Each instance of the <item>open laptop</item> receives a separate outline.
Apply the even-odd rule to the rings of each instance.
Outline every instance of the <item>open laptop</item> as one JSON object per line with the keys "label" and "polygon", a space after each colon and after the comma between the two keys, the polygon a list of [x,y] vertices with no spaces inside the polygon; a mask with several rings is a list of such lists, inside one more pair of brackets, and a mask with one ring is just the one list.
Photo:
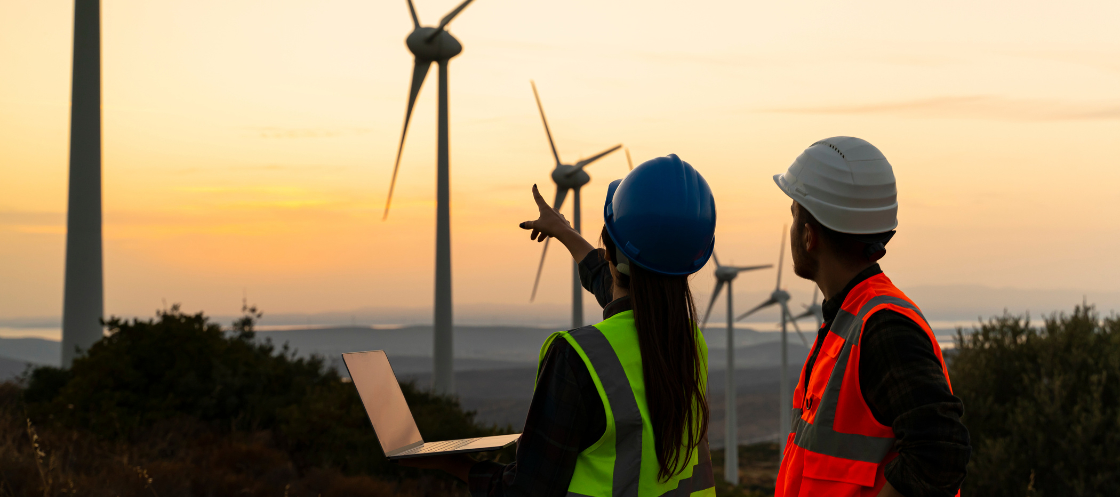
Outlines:
{"label": "open laptop", "polygon": [[517,441],[521,434],[515,434],[435,442],[426,442],[422,439],[384,350],[341,354],[344,362],[355,385],[386,456],[390,460],[443,454],[481,452],[501,449]]}

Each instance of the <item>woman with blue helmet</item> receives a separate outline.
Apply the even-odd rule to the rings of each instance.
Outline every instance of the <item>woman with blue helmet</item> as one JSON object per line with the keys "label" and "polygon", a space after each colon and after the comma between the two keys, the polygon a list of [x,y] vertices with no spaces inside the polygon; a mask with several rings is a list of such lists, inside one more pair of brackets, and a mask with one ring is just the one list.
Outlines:
{"label": "woman with blue helmet", "polygon": [[707,346],[696,325],[698,318],[686,278],[706,264],[714,248],[715,204],[709,185],[693,167],[673,154],[643,163],[625,178],[610,183],[604,207],[603,248],[596,250],[532,187],[540,218],[520,224],[538,242],[552,236],[564,244],[579,263],[580,280],[604,308],[604,320],[595,325],[552,334],[541,348],[535,391],[514,463],[475,462],[465,456],[443,456],[410,464],[443,469],[468,482],[472,495],[605,496],[715,495],[711,461],[707,443]]}

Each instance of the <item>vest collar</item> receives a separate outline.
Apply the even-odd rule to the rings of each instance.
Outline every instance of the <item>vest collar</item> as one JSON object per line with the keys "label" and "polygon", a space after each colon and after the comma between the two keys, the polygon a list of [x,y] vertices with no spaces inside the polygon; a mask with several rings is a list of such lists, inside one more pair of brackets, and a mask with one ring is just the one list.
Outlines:
{"label": "vest collar", "polygon": [[620,313],[632,310],[631,301],[629,296],[625,296],[612,301],[603,308],[603,319],[606,320]]}
{"label": "vest collar", "polygon": [[822,301],[822,312],[825,322],[831,324],[833,320],[836,316],[847,296],[855,286],[874,276],[882,273],[880,266],[876,263],[857,274],[846,286],[846,287],[833,298]]}

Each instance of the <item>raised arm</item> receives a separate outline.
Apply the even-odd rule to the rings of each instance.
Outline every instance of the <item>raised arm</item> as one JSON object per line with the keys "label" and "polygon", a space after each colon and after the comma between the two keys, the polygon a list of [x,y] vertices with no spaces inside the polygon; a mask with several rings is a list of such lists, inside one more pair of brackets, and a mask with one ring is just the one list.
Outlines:
{"label": "raised arm", "polygon": [[591,244],[586,241],[580,234],[574,230],[564,216],[550,206],[540,194],[535,184],[532,189],[535,202],[539,210],[539,217],[535,220],[522,222],[519,226],[523,229],[531,231],[531,239],[542,242],[551,237],[555,238],[563,244],[577,263],[583,260],[594,248]]}

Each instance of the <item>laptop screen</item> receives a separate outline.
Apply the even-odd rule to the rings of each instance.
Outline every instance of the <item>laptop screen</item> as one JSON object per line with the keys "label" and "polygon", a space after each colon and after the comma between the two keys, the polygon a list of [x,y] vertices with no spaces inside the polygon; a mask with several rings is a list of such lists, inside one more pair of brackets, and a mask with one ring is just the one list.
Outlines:
{"label": "laptop screen", "polygon": [[385,454],[414,443],[421,442],[422,438],[384,351],[368,351],[342,354],[345,364],[356,387]]}

